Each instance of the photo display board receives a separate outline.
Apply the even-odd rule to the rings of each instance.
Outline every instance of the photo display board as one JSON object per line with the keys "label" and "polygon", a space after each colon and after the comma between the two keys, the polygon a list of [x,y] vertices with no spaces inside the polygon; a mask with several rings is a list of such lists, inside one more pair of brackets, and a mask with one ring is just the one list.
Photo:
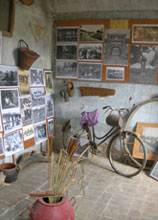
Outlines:
{"label": "photo display board", "polygon": [[50,137],[54,135],[54,104],[52,95],[54,92],[52,72],[51,70],[40,69],[36,68],[32,68],[29,70],[23,70],[18,67],[14,66],[8,66],[0,65],[0,97],[1,101],[0,108],[0,159],[14,154],[25,149],[41,143],[45,141]]}
{"label": "photo display board", "polygon": [[87,20],[80,20],[76,21],[56,21],[56,78],[59,79],[69,79],[84,80],[114,82],[149,84],[158,84],[158,67],[157,69],[158,61],[158,20]]}

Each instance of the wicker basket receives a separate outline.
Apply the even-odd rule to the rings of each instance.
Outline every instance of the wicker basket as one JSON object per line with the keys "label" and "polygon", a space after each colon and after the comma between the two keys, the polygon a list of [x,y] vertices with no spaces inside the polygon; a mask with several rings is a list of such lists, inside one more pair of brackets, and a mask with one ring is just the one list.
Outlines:
{"label": "wicker basket", "polygon": [[[23,69],[28,70],[32,65],[35,61],[40,55],[33,51],[29,49],[29,47],[27,43],[23,40],[19,40],[18,47],[18,66]],[[25,46],[26,47],[22,47],[22,42]]]}

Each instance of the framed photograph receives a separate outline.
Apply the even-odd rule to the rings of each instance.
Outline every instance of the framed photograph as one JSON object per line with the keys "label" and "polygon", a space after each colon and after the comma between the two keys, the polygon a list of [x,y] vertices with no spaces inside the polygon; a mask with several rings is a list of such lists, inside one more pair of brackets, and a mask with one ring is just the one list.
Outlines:
{"label": "framed photograph", "polygon": [[102,57],[102,44],[80,44],[79,46],[79,50],[78,59],[81,60],[99,61],[101,61]]}
{"label": "framed photograph", "polygon": [[76,60],[77,58],[77,45],[67,45],[63,44],[65,45],[57,45],[56,54],[56,59],[69,60]]}
{"label": "framed photograph", "polygon": [[47,132],[46,123],[41,123],[43,124],[34,125],[35,139],[36,144],[38,144],[47,140]]}
{"label": "framed photograph", "polygon": [[101,81],[101,80],[102,64],[94,63],[79,63],[79,70],[78,77],[79,79],[90,80]]}
{"label": "framed photograph", "polygon": [[34,138],[34,129],[32,124],[30,124],[23,127],[23,129],[24,141],[26,141],[32,138]]}
{"label": "framed photograph", "polygon": [[44,87],[40,87],[38,88],[33,88],[29,89],[31,90],[32,103],[32,107],[41,106],[41,105],[45,105],[45,94]]}
{"label": "framed photograph", "polygon": [[15,154],[20,151],[24,150],[23,139],[23,137],[22,130],[20,130],[4,135],[4,143],[5,151],[5,155],[8,156]]}
{"label": "framed photograph", "polygon": [[[138,133],[146,149],[147,153],[147,160],[157,160],[158,158],[158,136],[157,138],[158,130],[158,124],[151,123],[147,123],[139,122],[138,121],[136,129],[136,133]],[[138,142],[136,141],[134,144],[133,152],[133,156],[135,156],[137,158],[142,158],[142,153]]]}
{"label": "framed photograph", "polygon": [[131,45],[131,53],[130,72],[130,82],[134,83],[151,84],[157,84],[157,73],[158,55],[158,46],[148,45]]}
{"label": "framed photograph", "polygon": [[119,81],[117,80],[122,81],[124,80],[125,71],[124,67],[107,67],[106,70],[106,80],[116,80]]}
{"label": "framed photograph", "polygon": [[20,104],[21,110],[22,124],[24,125],[32,122],[33,121],[32,114],[32,109],[31,100],[31,96],[30,95],[26,96],[20,97]]}
{"label": "framed photograph", "polygon": [[47,117],[53,117],[54,115],[54,104],[53,99],[50,94],[47,94],[46,97],[46,111]]}
{"label": "framed photograph", "polygon": [[1,105],[2,111],[8,109],[18,108],[19,106],[19,94],[18,89],[4,89],[0,91],[1,93]]}
{"label": "framed photograph", "polygon": [[26,95],[30,94],[30,75],[29,70],[25,70],[18,68],[19,84],[20,94],[22,95]]}
{"label": "framed photograph", "polygon": [[3,142],[2,133],[0,133],[0,156],[3,155],[4,155],[4,149]]}
{"label": "framed photograph", "polygon": [[4,133],[8,133],[12,131],[16,130],[22,127],[22,121],[21,117],[20,108],[13,108],[15,109],[10,109],[4,112],[2,112],[2,116],[3,126]]}
{"label": "framed photograph", "polygon": [[81,25],[80,28],[80,41],[83,42],[91,42],[102,41],[103,37],[103,35],[104,25],[101,25],[97,24],[95,25]]}
{"label": "framed photograph", "polygon": [[135,43],[152,43],[150,44],[158,43],[158,24],[134,24],[132,27],[132,42]]}
{"label": "framed photograph", "polygon": [[57,42],[77,42],[78,40],[78,27],[59,27],[61,28],[57,28]]}
{"label": "framed photograph", "polygon": [[52,71],[48,70],[44,70],[45,80],[45,81],[46,94],[54,94],[54,85]]}
{"label": "framed photograph", "polygon": [[39,107],[33,108],[33,120],[34,124],[45,121],[46,119],[45,106],[41,106]]}
{"label": "framed photograph", "polygon": [[149,174],[149,176],[158,181],[158,160],[156,160],[153,165]]}
{"label": "framed photograph", "polygon": [[13,87],[11,86],[15,87],[18,86],[18,68],[14,66],[8,66],[0,65],[0,87]]}
{"label": "framed photograph", "polygon": [[128,66],[129,48],[130,30],[128,29],[107,29],[105,30],[104,47],[104,57],[103,64],[110,65],[117,65]]}
{"label": "framed photograph", "polygon": [[54,134],[54,119],[48,119],[48,132],[49,136],[53,136]]}
{"label": "framed photograph", "polygon": [[43,70],[41,69],[31,68],[30,71],[30,86],[44,86],[44,77]]}
{"label": "framed photograph", "polygon": [[77,78],[77,62],[73,61],[64,61],[66,62],[62,61],[64,62],[56,62],[56,78]]}
{"label": "framed photograph", "polygon": [[2,51],[2,32],[0,30],[0,65],[1,63]]}

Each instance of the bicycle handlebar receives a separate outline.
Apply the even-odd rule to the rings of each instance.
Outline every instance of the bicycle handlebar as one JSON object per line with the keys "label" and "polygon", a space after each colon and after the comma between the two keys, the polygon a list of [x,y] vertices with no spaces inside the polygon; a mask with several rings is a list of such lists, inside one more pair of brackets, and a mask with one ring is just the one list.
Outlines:
{"label": "bicycle handlebar", "polygon": [[110,106],[104,106],[103,109],[104,111],[106,109],[105,113],[106,112],[109,110],[111,110],[111,114],[113,111],[116,111],[120,114],[124,112],[128,112],[130,111],[126,108],[119,108],[121,109],[114,108]]}

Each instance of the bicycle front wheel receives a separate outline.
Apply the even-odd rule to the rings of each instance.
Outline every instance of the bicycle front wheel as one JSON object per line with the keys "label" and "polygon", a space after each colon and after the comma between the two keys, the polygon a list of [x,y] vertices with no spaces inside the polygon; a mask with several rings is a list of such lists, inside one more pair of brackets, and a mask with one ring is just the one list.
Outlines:
{"label": "bicycle front wheel", "polygon": [[[117,173],[123,176],[128,177],[132,177],[140,173],[144,168],[146,164],[146,151],[144,146],[141,140],[137,135],[137,134],[131,131],[124,131],[115,135],[111,140],[108,147],[108,155],[109,161],[112,167],[115,171]],[[142,156],[141,159],[134,156],[133,155],[133,148],[136,141],[138,145],[139,143],[140,151]]]}

